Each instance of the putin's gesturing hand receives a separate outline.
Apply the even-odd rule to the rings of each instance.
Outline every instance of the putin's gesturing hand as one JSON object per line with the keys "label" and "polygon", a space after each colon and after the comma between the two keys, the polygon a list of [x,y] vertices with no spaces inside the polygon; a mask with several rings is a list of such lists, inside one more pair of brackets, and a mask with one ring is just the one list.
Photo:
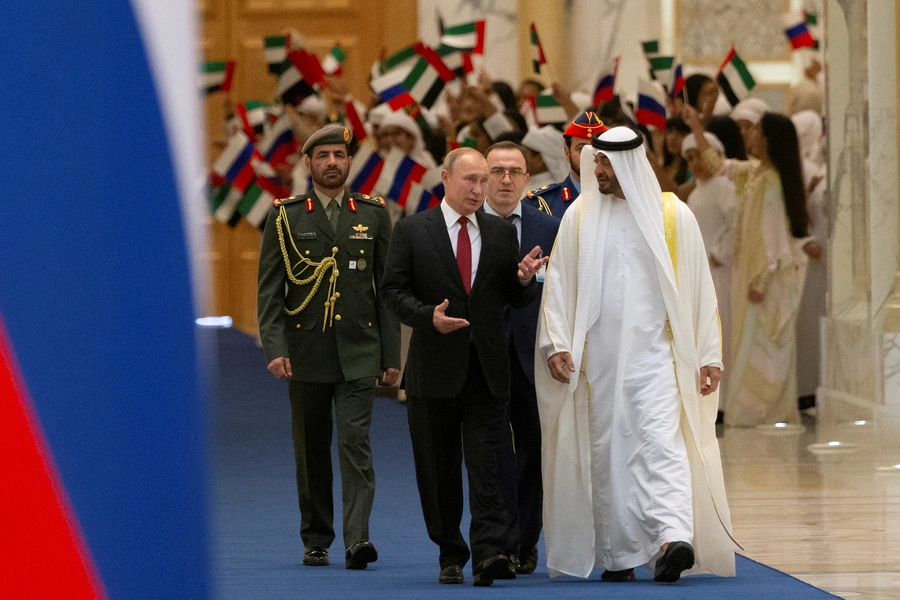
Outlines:
{"label": "putin's gesturing hand", "polygon": [[552,377],[559,382],[566,384],[570,383],[570,378],[569,374],[575,372],[575,367],[569,352],[560,352],[551,356],[548,360],[548,365]]}
{"label": "putin's gesturing hand", "polygon": [[435,307],[433,315],[433,325],[435,329],[441,333],[448,333],[470,325],[466,319],[449,317],[444,314],[449,304],[448,298]]}
{"label": "putin's gesturing hand", "polygon": [[540,246],[535,246],[530,253],[526,255],[518,265],[518,271],[517,275],[519,280],[526,283],[530,281],[540,269],[544,265],[549,261],[549,257],[537,258],[541,252]]}

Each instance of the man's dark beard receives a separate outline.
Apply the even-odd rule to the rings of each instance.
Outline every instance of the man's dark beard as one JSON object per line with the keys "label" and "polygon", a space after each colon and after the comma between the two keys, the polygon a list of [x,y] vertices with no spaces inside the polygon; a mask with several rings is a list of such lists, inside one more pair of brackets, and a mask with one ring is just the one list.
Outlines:
{"label": "man's dark beard", "polygon": [[[310,174],[314,183],[321,187],[331,189],[335,189],[339,187],[343,187],[346,181],[349,171],[342,173],[339,168],[324,171],[320,174],[314,172]],[[332,174],[338,174],[341,178],[338,184],[334,185],[325,181],[326,176],[330,176]]]}

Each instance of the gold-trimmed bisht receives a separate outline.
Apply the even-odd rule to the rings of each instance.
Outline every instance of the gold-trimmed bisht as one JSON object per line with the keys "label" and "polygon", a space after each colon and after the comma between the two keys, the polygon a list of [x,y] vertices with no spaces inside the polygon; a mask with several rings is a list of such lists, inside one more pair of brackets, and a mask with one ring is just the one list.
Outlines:
{"label": "gold-trimmed bisht", "polygon": [[[319,262],[312,261],[301,254],[294,241],[284,205],[279,205],[279,213],[275,222],[281,250],[289,281],[296,285],[306,285],[313,282],[312,289],[302,303],[295,309],[284,308],[287,315],[296,315],[307,307],[318,290],[328,270],[333,270],[329,279],[328,298],[324,304],[323,333],[328,326],[333,326],[335,303],[340,297],[340,293],[336,291],[336,283],[339,273],[335,256],[339,250],[336,246],[332,248],[332,256],[324,258]],[[293,248],[300,260],[296,265],[292,265],[284,237],[285,229]],[[298,278],[309,268],[314,268],[312,275],[303,279]],[[294,272],[299,268],[299,272]]]}

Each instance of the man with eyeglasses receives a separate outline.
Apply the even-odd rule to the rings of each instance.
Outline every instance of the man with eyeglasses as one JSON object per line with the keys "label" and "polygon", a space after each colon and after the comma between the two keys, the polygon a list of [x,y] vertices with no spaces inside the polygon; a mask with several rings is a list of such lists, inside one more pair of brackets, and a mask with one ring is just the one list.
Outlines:
{"label": "man with eyeglasses", "polygon": [[[517,574],[530,574],[536,569],[538,557],[537,546],[542,524],[541,434],[534,380],[534,349],[541,294],[540,288],[533,300],[521,309],[508,309],[506,313],[511,380],[509,416],[514,437],[515,455],[512,460],[516,466],[505,483],[507,488],[507,497],[517,517],[517,544],[509,550],[516,556],[515,566]],[[487,193],[483,207],[484,212],[505,218],[516,226],[521,256],[538,245],[545,256],[549,256],[560,224],[559,220],[521,201],[529,179],[523,147],[507,141],[494,144],[486,152],[488,171]]]}

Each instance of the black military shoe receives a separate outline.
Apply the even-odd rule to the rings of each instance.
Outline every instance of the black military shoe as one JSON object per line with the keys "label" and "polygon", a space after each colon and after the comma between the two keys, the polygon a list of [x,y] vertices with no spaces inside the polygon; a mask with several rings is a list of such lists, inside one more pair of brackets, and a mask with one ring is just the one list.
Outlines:
{"label": "black military shoe", "polygon": [[534,572],[537,566],[538,560],[538,551],[536,547],[528,548],[520,547],[515,568],[515,574],[530,574]]}
{"label": "black military shoe", "polygon": [[636,579],[634,573],[634,568],[631,568],[617,571],[605,570],[601,575],[601,580],[609,582],[634,582]]}
{"label": "black military shoe", "polygon": [[682,572],[690,568],[694,565],[694,552],[692,547],[688,542],[670,542],[662,557],[657,560],[654,571],[654,581],[664,583],[674,583],[679,579]]}

